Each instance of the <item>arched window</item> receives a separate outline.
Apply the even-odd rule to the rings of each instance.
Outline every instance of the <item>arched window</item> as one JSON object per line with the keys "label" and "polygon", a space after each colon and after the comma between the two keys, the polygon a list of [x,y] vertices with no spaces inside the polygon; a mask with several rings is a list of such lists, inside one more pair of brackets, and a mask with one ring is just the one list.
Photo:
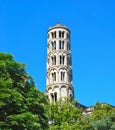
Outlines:
{"label": "arched window", "polygon": [[64,32],[62,32],[62,38],[64,38]]}
{"label": "arched window", "polygon": [[63,60],[62,64],[64,65],[65,56],[63,56]]}
{"label": "arched window", "polygon": [[53,55],[51,58],[52,66],[53,64]]}
{"label": "arched window", "polygon": [[54,56],[54,65],[56,65],[56,56]]}
{"label": "arched window", "polygon": [[54,101],[54,97],[53,93],[50,94],[52,102]]}
{"label": "arched window", "polygon": [[64,49],[64,41],[62,41],[61,44],[61,49]]}
{"label": "arched window", "polygon": [[60,54],[60,66],[62,63],[62,56]]}
{"label": "arched window", "polygon": [[52,81],[54,81],[54,74],[52,72],[51,76],[52,74]]}
{"label": "arched window", "polygon": [[65,77],[65,72],[61,72],[61,81],[64,81]]}
{"label": "arched window", "polygon": [[59,38],[61,38],[61,31],[59,31]]}
{"label": "arched window", "polygon": [[54,38],[56,38],[56,32],[54,32]]}
{"label": "arched window", "polygon": [[52,65],[56,65],[56,56],[53,56],[51,57]]}
{"label": "arched window", "polygon": [[53,42],[51,42],[51,45],[53,51]]}
{"label": "arched window", "polygon": [[59,49],[61,49],[61,41],[59,41]]}
{"label": "arched window", "polygon": [[56,80],[56,72],[54,72],[54,78],[53,76],[55,82]]}
{"label": "arched window", "polygon": [[57,100],[57,93],[55,91],[54,96],[55,103]]}
{"label": "arched window", "polygon": [[56,72],[53,72],[52,75],[52,81],[56,81]]}
{"label": "arched window", "polygon": [[52,38],[54,38],[54,35],[52,31],[51,36],[52,34]]}
{"label": "arched window", "polygon": [[59,49],[64,49],[64,41],[61,41],[60,39],[59,44]]}
{"label": "arched window", "polygon": [[65,56],[61,55],[63,56],[60,55],[60,66],[61,64],[64,65],[65,61]]}
{"label": "arched window", "polygon": [[56,50],[56,41],[54,41],[53,46],[53,50]]}

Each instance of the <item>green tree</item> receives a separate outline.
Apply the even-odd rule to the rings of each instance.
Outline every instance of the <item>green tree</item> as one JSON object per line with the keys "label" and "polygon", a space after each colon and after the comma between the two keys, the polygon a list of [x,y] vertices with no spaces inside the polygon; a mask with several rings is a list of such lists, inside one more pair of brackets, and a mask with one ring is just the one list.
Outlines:
{"label": "green tree", "polygon": [[100,104],[98,101],[94,107],[94,110],[91,115],[90,118],[90,120],[89,125],[91,129],[92,127],[92,130],[115,130],[115,122],[114,124],[115,120],[115,108],[106,103],[104,104]]}
{"label": "green tree", "polygon": [[115,130],[115,108],[114,108],[108,104],[104,104],[96,103],[96,105],[94,107],[94,112],[93,110],[92,114],[88,114],[84,115],[82,114],[82,110],[77,108],[76,106],[76,102],[74,101],[71,102],[69,99],[63,99],[65,100],[61,100],[55,103],[50,105],[50,116],[49,116],[52,121],[53,121],[52,125],[52,129],[55,130]]}
{"label": "green tree", "polygon": [[0,53],[0,129],[3,130],[37,130],[39,129],[44,130],[48,128],[48,126],[47,121],[48,123],[47,108],[48,102],[45,97],[45,95],[38,90],[37,90],[34,82],[32,78],[32,77],[29,76],[25,70],[26,66],[23,64],[14,60],[13,61],[13,56],[9,54]]}
{"label": "green tree", "polygon": [[112,113],[108,116],[104,116],[99,120],[97,120],[90,122],[89,126],[90,125],[92,129],[97,130],[115,130],[115,113]]}
{"label": "green tree", "polygon": [[111,113],[115,113],[115,108],[106,103],[102,104],[101,105],[98,101],[94,107],[94,111],[92,112],[91,119],[94,120],[98,120],[105,116],[109,116]]}
{"label": "green tree", "polygon": [[76,107],[75,108],[76,102],[74,101],[71,102],[70,99],[66,98],[68,99],[65,98],[64,100],[60,100],[53,104],[50,104],[50,110],[49,114],[50,114],[49,116],[52,121],[53,121],[52,125],[52,129],[55,130],[77,130],[75,129],[79,127],[79,125],[78,125],[80,120],[81,120],[80,118],[82,117],[82,113],[81,110]]}

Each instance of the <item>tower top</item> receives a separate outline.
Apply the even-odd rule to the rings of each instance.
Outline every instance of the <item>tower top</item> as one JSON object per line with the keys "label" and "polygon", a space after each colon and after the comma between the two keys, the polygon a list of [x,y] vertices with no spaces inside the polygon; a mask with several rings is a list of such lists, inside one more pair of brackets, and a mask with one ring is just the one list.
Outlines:
{"label": "tower top", "polygon": [[48,32],[53,29],[60,28],[68,30],[70,33],[70,30],[64,25],[63,25],[59,22],[54,26],[53,27],[51,26],[48,31]]}

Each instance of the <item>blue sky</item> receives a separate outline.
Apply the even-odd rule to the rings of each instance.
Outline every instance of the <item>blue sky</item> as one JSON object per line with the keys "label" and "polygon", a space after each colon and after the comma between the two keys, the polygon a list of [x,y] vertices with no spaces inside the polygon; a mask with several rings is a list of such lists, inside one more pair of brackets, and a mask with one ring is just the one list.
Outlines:
{"label": "blue sky", "polygon": [[45,1],[45,0],[40,1],[38,0],[0,0],[0,52],[5,52],[13,54],[16,60],[26,64],[27,66],[27,71],[34,79],[38,87],[41,91],[45,92],[46,82],[46,57],[47,53],[46,51],[47,43],[47,39],[46,35],[49,27],[55,25],[59,20],[62,25],[66,25],[71,31],[71,44],[72,56],[73,78],[73,83],[75,94],[75,98],[81,103],[88,106],[93,105],[98,101],[101,102],[107,102],[115,106],[115,6],[115,1],[113,0],[76,0],[60,0],[56,1],[52,0]]}

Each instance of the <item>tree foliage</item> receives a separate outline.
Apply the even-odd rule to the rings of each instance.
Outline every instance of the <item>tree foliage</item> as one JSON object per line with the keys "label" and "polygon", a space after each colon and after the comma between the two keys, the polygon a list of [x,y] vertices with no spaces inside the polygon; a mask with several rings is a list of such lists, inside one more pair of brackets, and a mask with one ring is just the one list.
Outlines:
{"label": "tree foliage", "polygon": [[43,130],[47,129],[48,125],[47,124],[48,120],[47,111],[47,105],[48,103],[43,93],[36,89],[35,84],[32,78],[32,77],[29,76],[25,70],[25,65],[19,62],[15,62],[17,61],[13,60],[13,56],[9,54],[0,53],[0,129],[3,130],[28,130]]}
{"label": "tree foliage", "polygon": [[95,130],[115,130],[115,108],[106,103],[104,104],[100,104],[98,101],[94,107],[94,111],[92,113],[92,115],[91,115],[89,124],[91,127],[92,128]]}
{"label": "tree foliage", "polygon": [[82,111],[76,107],[74,106],[76,106],[76,102],[74,101],[71,102],[69,98],[66,99],[66,97],[64,100],[62,99],[53,104],[50,105],[50,113],[49,111],[50,115],[49,116],[52,121],[53,121],[52,125],[52,129],[55,130],[75,130],[76,128],[80,130],[80,126],[78,125],[81,120],[82,115]]}
{"label": "tree foliage", "polygon": [[66,99],[65,100],[61,100],[55,103],[50,105],[50,116],[49,116],[52,121],[53,121],[51,126],[53,130],[115,130],[115,108],[114,108],[108,104],[104,104],[96,103],[96,105],[94,107],[94,111],[90,115],[88,114],[84,115],[82,114],[82,110],[77,108],[76,106],[76,102],[74,101],[70,102],[70,100]]}

